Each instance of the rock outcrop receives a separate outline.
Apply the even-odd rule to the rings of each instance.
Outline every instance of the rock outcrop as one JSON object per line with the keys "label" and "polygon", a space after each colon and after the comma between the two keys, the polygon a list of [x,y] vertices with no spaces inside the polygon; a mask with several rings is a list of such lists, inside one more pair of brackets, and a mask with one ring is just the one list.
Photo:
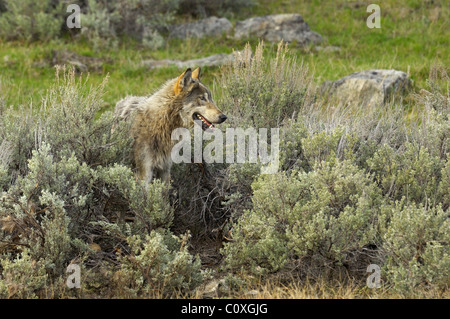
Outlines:
{"label": "rock outcrop", "polygon": [[394,70],[378,69],[356,72],[336,81],[325,81],[320,88],[322,92],[334,97],[338,102],[352,104],[356,103],[361,104],[372,104],[379,105],[386,102],[395,94],[400,93],[409,87],[410,81],[405,72]]}
{"label": "rock outcrop", "polygon": [[[271,15],[258,17],[253,17],[242,21],[238,21],[234,29],[234,38],[239,39],[243,39],[254,36],[258,37],[269,42],[279,42],[282,40],[286,42],[296,42],[301,45],[312,43],[317,44],[322,41],[322,37],[317,33],[312,31],[301,15],[297,14],[275,14]],[[170,28],[169,36],[177,38],[184,39],[189,37],[200,38],[208,36],[219,36],[225,33],[230,34],[233,28],[231,22],[225,18],[210,17],[189,23],[176,25]]]}
{"label": "rock outcrop", "polygon": [[232,24],[228,19],[215,17],[215,16],[189,23],[175,25],[170,28],[169,36],[182,39],[190,37],[196,38],[200,38],[208,36],[219,36],[224,33],[228,33],[232,28]]}
{"label": "rock outcrop", "polygon": [[286,42],[296,42],[301,45],[305,45],[310,43],[315,44],[322,42],[322,37],[317,33],[312,31],[301,15],[297,14],[276,14],[266,16],[250,18],[236,23],[234,37],[238,39],[254,36],[258,37],[270,42],[278,42],[282,40]]}

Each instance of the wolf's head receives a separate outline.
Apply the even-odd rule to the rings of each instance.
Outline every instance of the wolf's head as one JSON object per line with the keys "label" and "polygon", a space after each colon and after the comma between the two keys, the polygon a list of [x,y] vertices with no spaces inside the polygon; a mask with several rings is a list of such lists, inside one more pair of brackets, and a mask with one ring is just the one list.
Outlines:
{"label": "wolf's head", "polygon": [[191,127],[195,121],[201,124],[203,130],[213,129],[215,124],[223,123],[227,118],[218,108],[213,100],[211,92],[200,80],[200,68],[198,68],[193,71],[189,68],[179,76],[176,81],[174,87],[175,96],[180,99],[182,105],[182,109],[180,113],[183,123],[185,127]]}

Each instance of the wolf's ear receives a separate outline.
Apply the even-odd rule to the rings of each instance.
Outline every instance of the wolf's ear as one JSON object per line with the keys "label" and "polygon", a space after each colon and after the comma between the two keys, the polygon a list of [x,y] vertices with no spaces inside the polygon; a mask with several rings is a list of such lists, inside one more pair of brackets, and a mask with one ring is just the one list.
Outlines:
{"label": "wolf's ear", "polygon": [[200,80],[201,68],[199,67],[193,71],[192,74],[192,78],[195,79]]}
{"label": "wolf's ear", "polygon": [[192,82],[192,73],[191,68],[188,68],[187,70],[180,75],[177,79],[176,83],[174,87],[174,91],[175,95],[176,95],[180,94],[183,89],[187,88],[190,82]]}

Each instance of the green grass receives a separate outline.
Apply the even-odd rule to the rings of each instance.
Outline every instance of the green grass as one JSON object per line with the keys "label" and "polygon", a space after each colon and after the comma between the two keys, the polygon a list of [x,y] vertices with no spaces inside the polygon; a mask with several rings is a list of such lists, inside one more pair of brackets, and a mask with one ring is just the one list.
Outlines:
{"label": "green grass", "polygon": [[450,64],[450,7],[448,1],[434,1],[432,5],[427,2],[409,1],[384,1],[380,4],[381,12],[381,29],[371,29],[366,26],[366,19],[371,14],[366,12],[367,5],[372,2],[328,1],[272,1],[262,0],[257,12],[260,15],[272,13],[276,7],[279,12],[297,12],[301,14],[313,30],[323,35],[325,39],[324,46],[331,45],[340,47],[342,51],[331,53],[310,53],[305,56],[305,60],[316,70],[316,76],[323,79],[334,80],[353,72],[368,68],[393,68],[407,72],[409,70],[411,77],[419,86],[423,86],[430,67],[433,63]]}
{"label": "green grass", "polygon": [[[141,48],[134,42],[123,43],[117,50],[110,50],[106,49],[96,52],[86,43],[82,41],[55,40],[48,43],[32,43],[28,44],[15,42],[4,42],[0,44],[0,96],[4,97],[8,105],[16,106],[29,104],[30,99],[37,102],[44,96],[54,79],[55,71],[49,65],[48,61],[51,55],[52,50],[69,50],[81,55],[98,57],[105,59],[102,72],[89,73],[93,85],[100,83],[105,76],[109,76],[107,88],[108,93],[105,102],[105,107],[112,107],[117,100],[128,94],[133,95],[146,95],[152,92],[167,80],[178,75],[181,71],[174,67],[170,67],[151,70],[141,64],[143,59],[192,59],[223,52],[232,53],[235,44],[224,37],[210,42],[205,40],[191,39],[183,42],[177,41],[169,41],[164,48],[157,51],[151,51]],[[214,72],[218,72],[219,68],[204,68],[204,82],[212,84]],[[245,46],[245,41],[237,44],[237,48]]]}
{"label": "green grass", "polygon": [[[323,80],[335,80],[356,71],[371,68],[392,68],[408,72],[417,88],[425,87],[430,68],[434,64],[450,65],[450,4],[448,0],[428,2],[403,0],[399,1],[382,1],[381,6],[381,29],[369,29],[366,25],[366,20],[370,13],[365,12],[369,2],[331,1],[313,1],[259,0],[259,5],[252,10],[251,15],[263,15],[277,13],[300,13],[313,30],[325,37],[322,46],[339,46],[340,52],[328,52],[318,51],[311,47],[303,48],[291,44],[291,51],[307,64],[314,71],[316,82],[320,84]],[[94,84],[98,83],[108,74],[110,78],[107,87],[106,108],[111,108],[117,100],[128,94],[139,95],[149,94],[168,79],[177,76],[181,71],[174,67],[155,70],[150,70],[139,63],[144,59],[192,59],[223,52],[228,53],[234,49],[238,50],[243,49],[246,41],[234,41],[224,36],[219,38],[201,39],[191,39],[186,41],[170,40],[162,49],[151,51],[129,41],[125,41],[116,49],[102,49],[96,52],[85,42],[68,39],[52,41],[48,43],[36,43],[0,42],[0,96],[3,95],[8,105],[27,105],[31,99],[36,104],[44,96],[54,78],[54,70],[42,63],[51,54],[51,50],[67,49],[83,55],[107,58],[111,61],[105,63],[102,72],[90,74],[90,79]],[[221,68],[204,68],[204,83],[211,85]],[[249,43],[256,44],[258,39],[251,39]],[[274,47],[267,45],[268,50]]]}

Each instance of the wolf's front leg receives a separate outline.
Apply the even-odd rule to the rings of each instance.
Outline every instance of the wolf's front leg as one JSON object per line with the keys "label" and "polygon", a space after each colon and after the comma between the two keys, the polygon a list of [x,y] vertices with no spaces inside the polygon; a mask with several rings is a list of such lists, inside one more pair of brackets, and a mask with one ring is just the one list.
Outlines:
{"label": "wolf's front leg", "polygon": [[151,183],[153,179],[153,171],[152,169],[148,169],[146,173],[145,174],[144,178],[144,182],[147,188],[148,188],[148,187]]}
{"label": "wolf's front leg", "polygon": [[167,187],[170,183],[170,170],[162,170],[160,176],[161,181],[165,183]]}
{"label": "wolf's front leg", "polygon": [[144,182],[147,188],[152,181],[154,177],[154,168],[151,161],[147,157],[146,160],[142,163],[140,175],[141,178]]}
{"label": "wolf's front leg", "polygon": [[156,171],[155,174],[154,178],[158,178],[159,179],[164,183],[164,187],[162,191],[162,196],[165,198],[169,198],[170,194],[169,190],[170,188],[170,169],[162,169]]}

